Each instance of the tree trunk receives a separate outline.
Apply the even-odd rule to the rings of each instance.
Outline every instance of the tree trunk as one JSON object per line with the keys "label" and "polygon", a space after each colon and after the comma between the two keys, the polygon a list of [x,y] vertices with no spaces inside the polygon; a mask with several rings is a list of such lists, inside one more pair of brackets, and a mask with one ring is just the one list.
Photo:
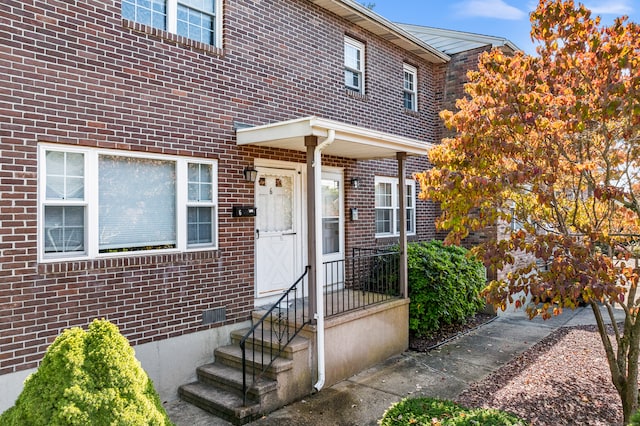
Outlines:
{"label": "tree trunk", "polygon": [[[598,329],[605,351],[610,369],[612,381],[618,393],[622,403],[624,423],[626,426],[629,422],[631,417],[638,407],[638,358],[640,353],[638,348],[640,337],[639,329],[640,325],[639,321],[629,322],[630,318],[626,318],[624,330],[622,332],[622,340],[626,341],[624,354],[614,349],[607,331],[607,326],[600,310],[600,306],[594,301],[590,302],[596,321]],[[620,361],[627,361],[621,365],[618,358],[622,358]],[[611,321],[615,320],[612,316]]]}
{"label": "tree trunk", "polygon": [[636,315],[631,315],[632,310],[628,312],[625,324],[624,336],[629,343],[627,350],[627,379],[624,391],[624,395],[621,395],[623,404],[624,425],[629,424],[630,418],[638,408],[638,367],[640,352],[640,323]]}
{"label": "tree trunk", "polygon": [[637,385],[628,384],[621,395],[624,421],[623,422],[624,425],[628,425],[631,417],[636,410],[637,409],[638,401],[637,402],[638,394]]}

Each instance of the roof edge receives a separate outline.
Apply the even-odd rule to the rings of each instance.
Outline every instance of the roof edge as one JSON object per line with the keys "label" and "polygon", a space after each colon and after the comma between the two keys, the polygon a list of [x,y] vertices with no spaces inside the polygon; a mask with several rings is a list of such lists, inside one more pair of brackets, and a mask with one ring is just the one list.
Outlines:
{"label": "roof edge", "polygon": [[[359,26],[368,29],[362,25],[361,21],[364,20],[376,26],[383,28],[392,33],[399,39],[416,47],[425,50],[431,58],[429,62],[438,63],[446,63],[450,61],[451,57],[445,53],[424,42],[409,32],[359,3],[353,0],[308,0],[318,6],[335,13],[327,4],[333,4],[340,8],[353,12],[356,16],[342,16]],[[412,53],[421,56],[417,51],[408,49],[394,40],[389,41]]]}
{"label": "roof edge", "polygon": [[415,24],[401,23],[397,23],[397,25],[411,33],[413,28],[415,31],[426,30],[432,33],[464,40],[472,40],[478,42],[484,42],[495,48],[499,48],[506,47],[510,49],[514,52],[523,50],[510,40],[504,37],[476,33],[464,31],[440,28]]}

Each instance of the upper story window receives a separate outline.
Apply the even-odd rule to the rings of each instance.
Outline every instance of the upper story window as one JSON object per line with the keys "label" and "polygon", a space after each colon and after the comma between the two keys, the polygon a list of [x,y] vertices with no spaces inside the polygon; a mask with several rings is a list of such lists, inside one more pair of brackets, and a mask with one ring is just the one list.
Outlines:
{"label": "upper story window", "polygon": [[167,31],[196,41],[215,46],[221,46],[221,0],[122,0],[122,17],[127,19]]}
{"label": "upper story window", "polygon": [[408,110],[417,111],[417,69],[411,65],[405,64],[403,66],[403,97],[404,107]]}
{"label": "upper story window", "polygon": [[364,72],[365,66],[364,57],[364,44],[358,41],[345,36],[344,45],[345,82],[346,88],[361,94],[364,94]]}
{"label": "upper story window", "polygon": [[40,254],[42,259],[79,258],[91,258],[106,254],[136,251],[151,251],[171,249],[217,248],[217,165],[215,161],[166,156],[141,155],[125,152],[42,145],[40,149],[39,210],[39,228]]}
{"label": "upper story window", "polygon": [[[399,201],[398,193],[399,191],[398,179],[386,177],[375,177],[375,213],[376,237],[381,237],[396,236],[400,234]],[[416,230],[415,223],[415,181],[411,179],[406,179],[406,229],[408,234],[415,234]]]}

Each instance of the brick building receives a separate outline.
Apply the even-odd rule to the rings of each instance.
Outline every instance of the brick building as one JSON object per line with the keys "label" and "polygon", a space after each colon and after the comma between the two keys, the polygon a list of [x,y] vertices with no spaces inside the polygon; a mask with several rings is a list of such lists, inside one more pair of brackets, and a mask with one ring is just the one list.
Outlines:
{"label": "brick building", "polygon": [[[4,385],[0,411],[11,406],[26,376],[36,368],[50,342],[64,329],[104,317],[116,323],[133,346],[164,399],[175,399],[177,386],[190,380],[196,366],[212,357],[214,348],[229,342],[229,332],[247,325],[253,308],[271,302],[310,265],[345,257],[355,247],[383,247],[404,240],[428,240],[436,237],[433,221],[438,209],[431,203],[418,200],[411,174],[428,167],[425,155],[429,145],[438,143],[444,132],[437,113],[460,95],[465,73],[479,53],[494,46],[514,49],[507,40],[391,23],[353,0],[208,0],[5,0],[0,7],[0,150],[0,376]],[[312,177],[315,164],[312,157],[316,145],[322,147],[320,177]],[[322,193],[321,206],[308,201],[313,191]],[[398,185],[398,170],[404,171],[405,192]],[[316,254],[309,246],[314,238],[322,239]],[[398,226],[405,215],[406,232]]]}

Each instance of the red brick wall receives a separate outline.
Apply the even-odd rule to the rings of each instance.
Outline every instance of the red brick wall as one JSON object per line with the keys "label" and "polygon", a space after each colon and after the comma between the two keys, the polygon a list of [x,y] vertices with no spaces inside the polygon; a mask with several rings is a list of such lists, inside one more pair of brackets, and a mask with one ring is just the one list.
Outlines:
{"label": "red brick wall", "polygon": [[[359,162],[345,171],[345,178],[348,195],[346,203],[346,242],[347,252],[353,247],[385,247],[398,243],[398,237],[382,238],[375,238],[375,210],[374,201],[376,176],[397,177],[397,162],[393,160],[381,160],[377,161]],[[408,241],[427,241],[436,238],[436,232],[434,222],[436,215],[436,204],[430,201],[416,200],[416,235],[408,236]],[[413,173],[423,171],[429,166],[425,157],[409,157],[406,164],[407,179],[411,177]],[[351,207],[358,208],[359,217],[357,221],[351,221],[348,212]],[[359,189],[351,189],[349,183],[351,176],[359,178]],[[420,187],[416,182],[416,196],[420,191]]]}
{"label": "red brick wall", "polygon": [[[477,70],[478,57],[484,52],[489,50],[491,46],[487,46],[460,53],[452,56],[447,68],[444,101],[444,108],[456,112],[455,105],[456,100],[465,96],[464,85],[468,80],[467,75],[467,70]],[[504,223],[498,223],[495,225],[489,226],[479,231],[473,232],[461,242],[464,247],[470,248],[484,243],[491,239],[497,238],[500,239],[507,238],[509,233],[509,225]],[[514,269],[514,267],[509,267],[497,272],[488,267],[487,272],[487,276],[488,280],[499,279],[503,279],[509,271]],[[533,258],[525,253],[515,252],[513,254],[516,260],[514,266],[520,266],[531,261]],[[454,133],[443,127],[443,137],[451,136]],[[442,239],[446,236],[446,232],[438,231],[435,238]]]}
{"label": "red brick wall", "polygon": [[[444,108],[456,112],[455,103],[457,99],[465,97],[464,84],[468,82],[467,73],[468,70],[477,70],[478,56],[484,52],[490,50],[490,45],[453,55],[448,65],[445,79]],[[470,234],[467,238],[461,242],[464,247],[470,248],[484,242],[496,234],[496,227],[489,227],[481,231]],[[452,136],[453,132],[442,126],[442,137]],[[444,239],[447,233],[443,231],[438,231],[435,236],[439,239]]]}
{"label": "red brick wall", "polygon": [[[76,325],[85,326],[92,318],[105,317],[117,323],[133,345],[211,328],[200,324],[203,310],[226,306],[227,324],[247,319],[253,303],[253,219],[231,217],[232,204],[253,204],[253,185],[242,181],[242,169],[257,157],[304,162],[304,154],[235,146],[233,123],[259,124],[314,115],[437,143],[441,129],[435,112],[441,109],[445,66],[433,66],[303,0],[276,0],[268,2],[224,1],[224,49],[210,49],[169,34],[121,20],[119,0],[4,0],[0,6],[0,194],[0,375],[36,366],[47,346],[62,329]],[[37,264],[37,143],[54,143],[219,159],[219,251],[156,255],[147,254],[107,259]],[[351,192],[348,187],[346,207],[357,206],[362,211],[359,222],[346,222],[350,245],[372,240],[373,175],[395,174],[395,161],[363,163],[333,160],[326,163],[346,167],[345,182],[354,174],[362,179],[364,189]],[[366,43],[367,94],[362,98],[347,96],[343,87],[343,38],[346,33]],[[402,108],[402,61],[419,67],[420,114],[406,113]],[[420,238],[434,235],[428,218],[434,206],[418,201]],[[410,162],[409,173],[426,167],[424,159]]]}
{"label": "red brick wall", "polygon": [[477,70],[478,58],[483,52],[490,50],[489,45],[453,55],[452,55],[447,70],[445,79],[444,108],[455,112],[455,104],[456,100],[465,96],[464,85],[468,81],[467,74],[468,70]]}

